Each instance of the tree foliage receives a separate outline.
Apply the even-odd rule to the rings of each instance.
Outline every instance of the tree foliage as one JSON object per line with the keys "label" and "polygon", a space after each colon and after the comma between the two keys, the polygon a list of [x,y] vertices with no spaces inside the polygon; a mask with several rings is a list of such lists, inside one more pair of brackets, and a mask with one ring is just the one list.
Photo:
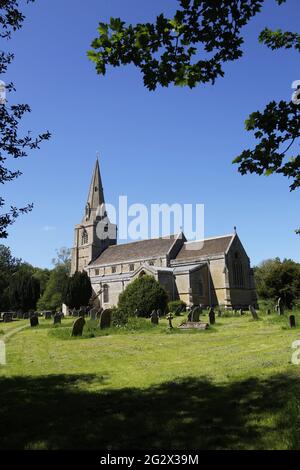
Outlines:
{"label": "tree foliage", "polygon": [[242,55],[243,38],[240,31],[260,10],[264,0],[245,0],[241,1],[223,0],[216,1],[206,0],[178,0],[180,7],[172,18],[168,18],[163,14],[158,15],[154,23],[146,23],[134,25],[127,25],[119,18],[111,18],[110,24],[100,23],[98,29],[99,36],[92,42],[92,49],[88,52],[88,56],[96,65],[97,74],[105,75],[108,64],[115,67],[131,63],[140,69],[143,75],[144,85],[150,90],[155,90],[159,84],[165,87],[171,84],[193,88],[200,83],[214,83],[217,78],[224,76],[223,63],[239,59]]}
{"label": "tree foliage", "polygon": [[87,273],[85,271],[81,272],[77,272],[71,277],[69,277],[62,298],[63,302],[70,308],[79,308],[82,306],[87,306],[92,295],[92,289],[90,279]]}
{"label": "tree foliage", "polygon": [[[158,85],[166,87],[172,84],[192,88],[199,84],[210,83],[214,84],[216,78],[224,76],[223,65],[227,62],[239,59],[242,55],[241,47],[243,43],[242,29],[261,9],[266,0],[245,0],[241,1],[223,0],[218,1],[206,0],[178,0],[180,7],[172,18],[166,18],[164,14],[160,14],[153,23],[149,22],[135,25],[128,25],[119,18],[111,18],[110,23],[99,23],[98,36],[92,43],[92,48],[87,55],[96,65],[97,74],[105,75],[108,66],[118,67],[122,65],[133,64],[142,71],[145,86],[150,90],[155,90]],[[292,103],[271,101],[262,112],[257,111],[251,114],[246,122],[246,131],[254,131],[258,142],[255,148],[243,151],[233,162],[239,165],[240,174],[252,173],[263,174],[279,173],[293,180],[289,188],[293,190],[300,186],[300,155],[296,153],[291,156],[288,152],[299,136],[299,106]],[[281,48],[294,50],[300,52],[300,33],[278,30],[273,31],[267,27],[259,35],[259,41],[273,50]],[[273,0],[280,5],[287,0]]]}
{"label": "tree foliage", "polygon": [[20,266],[21,260],[14,257],[12,255],[9,247],[0,244],[0,311],[10,310],[9,295],[9,284],[10,280],[14,273],[16,273]]}
{"label": "tree foliage", "polygon": [[64,265],[57,266],[51,271],[50,276],[43,294],[39,300],[37,304],[37,310],[56,310],[60,308],[63,302],[63,296],[69,280],[68,271]]}
{"label": "tree foliage", "polygon": [[10,305],[13,310],[20,310],[24,312],[31,310],[36,308],[36,304],[40,296],[40,284],[38,280],[29,272],[25,270],[20,270],[12,276],[10,282],[9,289],[9,293]]}
{"label": "tree foliage", "polygon": [[265,299],[271,299],[275,300],[280,297],[282,298],[287,307],[291,307],[295,301],[295,300],[300,299],[300,264],[289,259],[285,259],[282,261],[278,258],[263,261],[254,271],[257,290],[259,297]]}
{"label": "tree foliage", "polygon": [[147,317],[155,309],[165,310],[167,306],[168,298],[166,291],[161,286],[154,278],[153,276],[145,275],[135,280],[128,285],[119,297],[118,309],[123,312],[127,316],[133,316],[137,310],[141,316]]}
{"label": "tree foliage", "polygon": [[[22,173],[18,170],[11,169],[11,165],[7,164],[7,160],[27,157],[30,150],[38,149],[42,141],[47,140],[51,137],[49,132],[42,133],[35,137],[31,135],[30,131],[24,134],[19,131],[20,122],[25,114],[31,112],[29,105],[25,104],[9,105],[7,100],[0,103],[0,183],[4,184],[18,178]],[[21,28],[25,18],[19,7],[19,2],[16,0],[2,0],[0,3],[0,38],[3,40],[10,39],[12,32]],[[7,229],[15,220],[20,215],[28,212],[32,210],[33,204],[28,204],[20,209],[12,205],[3,213],[0,213],[0,238],[6,238],[8,235]],[[13,54],[2,50],[0,53],[0,73],[3,74],[7,71],[7,68],[14,58]],[[10,92],[14,90],[14,85],[11,83],[6,86],[6,91]],[[5,200],[0,196],[0,210],[6,206]],[[35,1],[33,0],[28,0],[27,3]]]}
{"label": "tree foliage", "polygon": [[292,102],[281,101],[277,103],[273,101],[266,106],[262,113],[258,111],[251,114],[245,123],[246,130],[254,132],[254,136],[258,142],[253,150],[249,149],[243,151],[233,162],[239,164],[239,170],[241,174],[252,173],[263,174],[268,176],[273,173],[278,173],[292,179],[290,189],[294,190],[300,186],[300,154],[296,154],[292,156],[288,154],[289,149],[300,136],[300,107]]}

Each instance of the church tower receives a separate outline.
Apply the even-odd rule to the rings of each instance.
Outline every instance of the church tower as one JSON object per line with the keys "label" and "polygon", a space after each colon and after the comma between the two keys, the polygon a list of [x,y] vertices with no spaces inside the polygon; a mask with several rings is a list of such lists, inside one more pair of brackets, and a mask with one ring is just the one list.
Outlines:
{"label": "church tower", "polygon": [[85,208],[85,213],[81,223],[75,226],[75,234],[74,245],[72,252],[71,275],[78,271],[83,271],[91,261],[98,257],[108,246],[116,244],[117,234],[117,226],[110,223],[105,209],[105,204],[103,188],[100,174],[99,163],[97,158],[89,190],[87,202]]}

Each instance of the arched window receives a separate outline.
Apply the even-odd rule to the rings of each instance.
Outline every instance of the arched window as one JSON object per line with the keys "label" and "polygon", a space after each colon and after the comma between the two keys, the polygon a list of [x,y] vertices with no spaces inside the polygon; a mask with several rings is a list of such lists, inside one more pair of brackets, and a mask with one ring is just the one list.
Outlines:
{"label": "arched window", "polygon": [[109,301],[109,287],[106,283],[103,287],[103,301],[104,303],[108,303]]}
{"label": "arched window", "polygon": [[81,241],[82,245],[87,244],[88,242],[88,234],[86,230],[84,229],[82,233]]}

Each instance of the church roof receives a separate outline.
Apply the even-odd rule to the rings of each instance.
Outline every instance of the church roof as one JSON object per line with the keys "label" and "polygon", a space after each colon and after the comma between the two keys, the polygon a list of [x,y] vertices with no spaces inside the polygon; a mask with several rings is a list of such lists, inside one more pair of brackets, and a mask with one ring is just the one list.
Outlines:
{"label": "church roof", "polygon": [[90,264],[90,266],[103,265],[133,261],[140,261],[153,258],[164,257],[167,255],[178,236],[179,235],[172,235],[169,237],[165,237],[138,241],[125,244],[114,245],[110,246],[104,251]]}
{"label": "church roof", "polygon": [[229,247],[234,236],[235,235],[226,235],[221,237],[209,238],[199,241],[185,242],[176,257],[175,261],[173,262],[190,260],[202,258],[206,258],[210,256],[221,254],[225,253]]}

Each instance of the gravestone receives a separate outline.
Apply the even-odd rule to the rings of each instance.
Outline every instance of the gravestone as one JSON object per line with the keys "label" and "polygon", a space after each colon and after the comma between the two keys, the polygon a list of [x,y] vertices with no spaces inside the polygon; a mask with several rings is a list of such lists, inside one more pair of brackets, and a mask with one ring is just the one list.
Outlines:
{"label": "gravestone", "polygon": [[45,320],[50,320],[52,317],[52,311],[45,311],[43,312]]}
{"label": "gravestone", "polygon": [[200,322],[183,322],[178,328],[183,330],[194,329],[205,330],[209,328],[209,324],[208,323]]}
{"label": "gravestone", "polygon": [[5,323],[13,321],[13,316],[11,312],[4,312],[2,316],[3,319],[3,323],[4,321]]}
{"label": "gravestone", "polygon": [[100,329],[110,328],[111,324],[112,317],[110,309],[105,309],[101,314],[100,321],[99,325]]}
{"label": "gravestone", "polygon": [[259,319],[257,313],[255,309],[252,305],[249,305],[249,309],[251,313],[252,317],[254,320],[258,320]]}
{"label": "gravestone", "polygon": [[23,314],[23,319],[29,319],[29,313],[27,312]]}
{"label": "gravestone", "polygon": [[279,297],[277,303],[277,312],[279,316],[284,315],[284,305],[283,301],[281,297]]}
{"label": "gravestone", "polygon": [[199,322],[200,316],[200,315],[202,312],[202,308],[200,306],[196,306],[193,310],[191,318],[192,323],[193,322]]}
{"label": "gravestone", "polygon": [[53,319],[53,324],[55,325],[57,324],[61,324],[62,313],[57,312],[54,316]]}
{"label": "gravestone", "polygon": [[94,308],[92,308],[89,313],[90,313],[90,318],[91,320],[95,320],[97,319],[97,315],[98,309]]}
{"label": "gravestone", "polygon": [[168,319],[169,324],[169,328],[172,329],[173,329],[172,321],[174,317],[173,316],[171,313],[167,313],[169,314],[166,316],[167,321]]}
{"label": "gravestone", "polygon": [[221,317],[222,316],[222,312],[219,308],[218,313],[218,317]]}
{"label": "gravestone", "polygon": [[162,311],[163,310],[159,309],[157,311],[158,318],[161,318],[163,315]]}
{"label": "gravestone", "polygon": [[295,328],[296,326],[296,322],[295,315],[290,315],[289,318],[290,326],[291,328]]}
{"label": "gravestone", "polygon": [[271,313],[271,309],[267,309],[267,315],[270,315]]}
{"label": "gravestone", "polygon": [[31,327],[35,327],[39,325],[39,322],[38,317],[39,316],[33,315],[31,316],[30,317],[30,325]]}
{"label": "gravestone", "polygon": [[210,308],[209,313],[209,321],[210,325],[216,324],[215,323],[215,313],[213,308]]}
{"label": "gravestone", "polygon": [[150,316],[151,320],[151,323],[157,325],[159,324],[159,318],[156,311],[154,310],[153,310]]}
{"label": "gravestone", "polygon": [[17,313],[17,318],[19,319],[23,319],[23,312],[19,311]]}
{"label": "gravestone", "polygon": [[196,308],[196,306],[192,306],[190,310],[189,309],[188,317],[188,321],[191,322],[192,322],[193,314],[193,313]]}
{"label": "gravestone", "polygon": [[240,316],[243,316],[243,309],[240,309],[239,312]]}
{"label": "gravestone", "polygon": [[72,316],[74,317],[78,317],[79,315],[79,313],[75,307],[72,311]]}
{"label": "gravestone", "polygon": [[76,319],[73,325],[71,336],[82,336],[83,330],[85,323],[86,323],[84,318],[82,317],[80,317]]}

